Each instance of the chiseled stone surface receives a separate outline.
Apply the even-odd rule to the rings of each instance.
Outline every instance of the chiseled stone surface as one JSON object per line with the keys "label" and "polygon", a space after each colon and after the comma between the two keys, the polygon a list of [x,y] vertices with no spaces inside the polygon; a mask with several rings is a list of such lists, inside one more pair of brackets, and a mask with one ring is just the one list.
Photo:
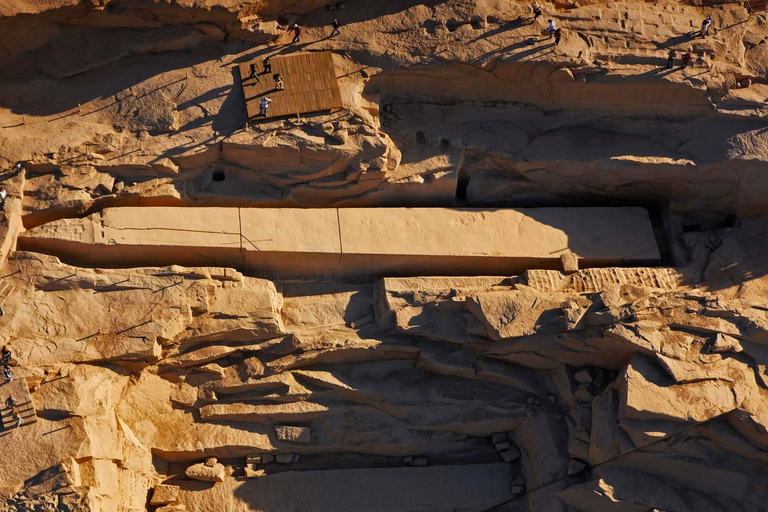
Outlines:
{"label": "chiseled stone surface", "polygon": [[396,273],[461,274],[520,272],[528,268],[559,268],[559,255],[571,252],[581,259],[583,266],[656,262],[660,257],[647,211],[641,208],[551,208],[529,209],[361,208],[330,209],[154,208],[126,207],[109,209],[84,219],[66,219],[45,224],[21,235],[19,245],[26,249],[47,252],[69,260],[96,265],[142,265],[152,261],[164,261],[170,264],[198,265],[210,262],[263,271],[325,273],[355,275]]}
{"label": "chiseled stone surface", "polygon": [[275,432],[279,440],[290,442],[307,444],[311,442],[311,433],[309,427],[289,426],[275,426]]}
{"label": "chiseled stone surface", "polygon": [[162,505],[172,503],[178,500],[179,487],[174,485],[159,485],[154,488],[152,496],[150,500],[150,505]]}

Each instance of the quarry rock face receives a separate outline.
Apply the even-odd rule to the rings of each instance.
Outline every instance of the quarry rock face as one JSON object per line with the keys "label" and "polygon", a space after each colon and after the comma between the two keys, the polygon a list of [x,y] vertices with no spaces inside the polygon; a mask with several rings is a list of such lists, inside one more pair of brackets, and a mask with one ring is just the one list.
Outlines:
{"label": "quarry rock face", "polygon": [[[0,3],[0,158],[0,512],[235,512],[327,511],[446,512],[764,511],[768,463],[768,15],[761,3],[641,2],[543,2],[538,17],[527,2],[457,1],[202,0],[193,2],[125,0],[6,0]],[[310,105],[329,90],[343,107],[315,112]],[[273,110],[257,116],[251,108],[267,95]],[[323,74],[306,64],[324,55]]]}

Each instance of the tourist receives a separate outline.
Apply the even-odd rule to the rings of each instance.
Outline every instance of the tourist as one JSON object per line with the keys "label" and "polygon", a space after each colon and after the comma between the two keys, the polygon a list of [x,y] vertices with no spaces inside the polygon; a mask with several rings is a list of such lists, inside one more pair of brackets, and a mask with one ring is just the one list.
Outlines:
{"label": "tourist", "polygon": [[5,383],[8,383],[12,381],[12,373],[10,368],[6,365],[3,370],[3,374],[5,378]]}
{"label": "tourist", "polygon": [[249,78],[251,78],[255,79],[257,83],[261,83],[258,75],[256,71],[256,65],[252,63],[251,65],[250,63],[250,73]]}
{"label": "tourist", "polygon": [[682,56],[682,65],[681,69],[685,69],[690,62],[692,61],[693,57],[693,56],[688,52]]}
{"label": "tourist", "polygon": [[278,90],[284,90],[284,83],[282,75],[279,73],[275,73],[273,76],[274,82],[275,80],[275,85]]}
{"label": "tourist", "polygon": [[260,102],[260,111],[259,116],[267,116],[268,107],[272,100],[267,97],[263,97]]}
{"label": "tourist", "polygon": [[268,74],[272,72],[272,66],[270,60],[270,56],[268,56],[264,59],[263,63],[264,71],[265,74]]}
{"label": "tourist", "polygon": [[549,19],[548,22],[549,24],[546,30],[547,31],[549,32],[549,37],[550,39],[553,37],[555,30],[556,32],[556,27],[555,22],[551,19]]}
{"label": "tourist", "polygon": [[674,65],[674,61],[677,56],[677,52],[673,49],[671,49],[668,53],[667,69],[672,69]]}
{"label": "tourist", "polygon": [[23,169],[22,167],[22,163],[21,162],[17,162],[14,167],[15,173],[16,174],[20,174]]}
{"label": "tourist", "polygon": [[7,193],[4,187],[0,186],[0,211],[5,211]]}
{"label": "tourist", "polygon": [[295,34],[291,44],[294,44],[300,41],[300,36],[302,31],[301,27],[298,26],[298,24],[294,24],[292,28]]}
{"label": "tourist", "polygon": [[331,25],[333,30],[332,31],[330,35],[330,37],[332,37],[337,34],[340,35],[340,29],[339,31],[340,23],[338,19],[334,18],[332,23]]}
{"label": "tourist", "polygon": [[7,365],[10,361],[11,357],[11,351],[8,346],[9,345],[4,345],[2,349],[2,363],[3,365]]}
{"label": "tourist", "polygon": [[533,17],[534,21],[540,16],[542,15],[542,11],[541,7],[538,3],[534,1],[532,5]]}
{"label": "tourist", "polygon": [[20,427],[23,420],[21,416],[15,407],[14,408],[13,406],[11,414],[14,421],[15,419],[17,428]]}
{"label": "tourist", "polygon": [[15,398],[11,395],[9,395],[5,402],[7,407],[13,409],[17,402]]}
{"label": "tourist", "polygon": [[562,31],[560,27],[559,27],[554,31],[555,39],[555,43],[553,43],[557,46],[559,43],[561,39]]}
{"label": "tourist", "polygon": [[712,23],[712,17],[710,16],[706,16],[708,17],[703,20],[701,27],[700,33],[701,37],[705,37],[709,35],[709,31]]}

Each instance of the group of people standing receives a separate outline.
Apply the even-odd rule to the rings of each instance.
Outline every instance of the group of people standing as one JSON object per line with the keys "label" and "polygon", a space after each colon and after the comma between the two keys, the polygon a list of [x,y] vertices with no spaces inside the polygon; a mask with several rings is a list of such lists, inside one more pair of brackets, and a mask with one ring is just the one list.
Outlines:
{"label": "group of people standing", "polygon": [[[555,20],[549,18],[547,27],[545,30],[548,34],[548,39],[554,38],[554,46],[559,45],[563,34],[562,28],[557,26]],[[702,22],[700,32],[701,37],[705,37],[709,35],[713,20],[711,16],[707,16]],[[272,101],[269,97],[265,96],[260,99],[260,109],[259,116],[267,116],[269,106]],[[295,44],[300,42],[302,33],[302,29],[298,24],[294,23],[288,30],[293,31],[294,36],[290,44]],[[531,6],[534,23],[543,13],[541,5],[535,0],[534,0]],[[284,81],[281,73],[276,73],[272,76],[275,83],[276,90],[285,90]],[[329,38],[339,34],[341,25],[337,18],[334,18],[331,24],[332,29]],[[675,59],[677,58],[677,50],[671,49],[668,54],[667,69],[673,68]],[[681,69],[685,68],[693,61],[693,55],[689,52],[682,54],[682,64]],[[250,64],[250,78],[255,79],[256,83],[260,83],[259,73],[258,75],[255,64]],[[270,57],[266,57],[263,63],[264,67],[264,74],[269,74],[273,70],[269,61]]]}
{"label": "group of people standing", "polygon": [[[710,30],[713,21],[711,16],[707,16],[702,22],[699,34],[702,37],[706,37],[710,35]],[[674,62],[677,57],[677,51],[674,49],[669,49],[666,69],[672,69],[674,66]],[[685,69],[693,60],[693,55],[689,52],[687,52],[682,55],[681,60],[682,62],[681,69]]]}
{"label": "group of people standing", "polygon": [[[548,39],[555,38],[554,45],[557,46],[562,38],[562,29],[558,27],[553,19],[549,19],[546,31],[549,35]],[[713,20],[711,16],[707,16],[702,22],[699,33],[701,37],[709,36]],[[535,0],[532,4],[533,21],[536,21],[542,14],[542,8]],[[668,53],[667,69],[673,68],[675,59],[677,59],[677,50],[671,49]],[[681,69],[685,68],[693,61],[693,55],[689,52],[682,54],[682,64]]]}
{"label": "group of people standing", "polygon": [[[8,345],[3,346],[0,356],[3,366],[4,385],[13,381],[13,376],[10,367],[12,353]],[[21,425],[23,419],[18,411],[16,406],[17,402],[16,398],[10,393],[5,400],[6,407],[10,410],[12,418],[16,423],[17,428]]]}
{"label": "group of people standing", "polygon": [[[259,102],[260,110],[258,116],[267,116],[269,107],[273,100],[267,96],[263,96]],[[293,32],[294,36],[290,44],[295,44],[300,42],[302,33],[302,29],[298,24],[294,23],[289,30]],[[279,72],[272,75],[275,85],[275,90],[285,90],[285,84],[283,76]],[[256,65],[252,63],[250,66],[250,73],[247,79],[253,79],[256,83],[260,83],[260,79],[259,74],[256,69]],[[340,30],[341,24],[336,17],[331,24],[332,29],[329,37],[341,34]],[[268,74],[272,73],[272,66],[269,55],[263,61],[263,74]]]}
{"label": "group of people standing", "polygon": [[[555,46],[559,45],[562,35],[562,28],[557,26],[554,20],[548,19],[548,25],[546,31],[549,35],[548,39],[555,38],[554,44]],[[540,5],[535,1],[532,4],[533,19],[534,23],[542,13],[542,9]]]}

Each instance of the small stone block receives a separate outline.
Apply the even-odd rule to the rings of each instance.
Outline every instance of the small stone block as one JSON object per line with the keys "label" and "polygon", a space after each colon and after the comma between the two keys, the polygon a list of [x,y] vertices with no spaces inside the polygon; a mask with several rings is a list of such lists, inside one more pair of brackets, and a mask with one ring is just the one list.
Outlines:
{"label": "small stone block", "polygon": [[266,454],[262,454],[262,463],[265,464],[273,462],[275,458],[273,454],[265,453]]}
{"label": "small stone block", "polygon": [[403,457],[402,460],[403,464],[405,464],[410,465],[413,461],[414,457],[412,456],[405,456],[407,457]]}
{"label": "small stone block", "polygon": [[288,464],[293,462],[293,454],[289,453],[281,453],[276,455],[276,462],[279,464]]}
{"label": "small stone block", "polygon": [[275,431],[279,440],[283,441],[301,443],[307,444],[311,442],[311,435],[309,427],[291,426],[275,426]]}
{"label": "small stone block", "polygon": [[594,396],[587,389],[587,385],[581,384],[574,393],[575,397],[584,402],[592,402]]}
{"label": "small stone block", "polygon": [[499,433],[496,433],[492,434],[491,439],[494,444],[502,442],[507,440],[507,434],[503,432]]}
{"label": "small stone block", "polygon": [[525,488],[523,486],[519,485],[512,485],[510,489],[512,494],[519,495],[524,493],[525,492]]}
{"label": "small stone block", "polygon": [[427,465],[427,458],[425,457],[415,457],[410,465],[413,467],[426,467]]}
{"label": "small stone block", "polygon": [[162,484],[156,486],[150,501],[150,505],[162,505],[175,502],[178,496],[179,487],[174,485],[166,485]]}
{"label": "small stone block", "polygon": [[256,468],[252,465],[247,465],[245,468],[245,478],[255,478],[265,476],[266,474],[265,470]]}
{"label": "small stone block", "polygon": [[174,504],[172,505],[168,505],[157,508],[154,512],[186,512],[187,510],[185,504]]}
{"label": "small stone block", "polygon": [[572,253],[568,253],[560,256],[561,263],[562,267],[564,273],[569,274],[577,272],[579,270],[578,259],[576,255]]}
{"label": "small stone block", "polygon": [[574,374],[574,378],[581,384],[588,384],[592,383],[593,379],[591,375],[587,369],[583,369],[578,371]]}
{"label": "small stone block", "polygon": [[358,328],[368,323],[373,320],[373,316],[368,315],[361,318],[351,322],[350,324],[352,328]]}
{"label": "small stone block", "polygon": [[496,450],[500,452],[508,450],[511,446],[510,443],[505,441],[506,442],[500,442],[495,444],[495,446]]}
{"label": "small stone block", "polygon": [[505,451],[499,453],[506,464],[512,462],[520,457],[520,452],[516,445],[511,447],[511,448]]}
{"label": "small stone block", "polygon": [[298,462],[300,458],[299,454],[293,454],[292,461],[293,463],[297,463]]}
{"label": "small stone block", "polygon": [[249,464],[261,464],[262,462],[262,458],[261,454],[251,454],[246,457],[246,463]]}

